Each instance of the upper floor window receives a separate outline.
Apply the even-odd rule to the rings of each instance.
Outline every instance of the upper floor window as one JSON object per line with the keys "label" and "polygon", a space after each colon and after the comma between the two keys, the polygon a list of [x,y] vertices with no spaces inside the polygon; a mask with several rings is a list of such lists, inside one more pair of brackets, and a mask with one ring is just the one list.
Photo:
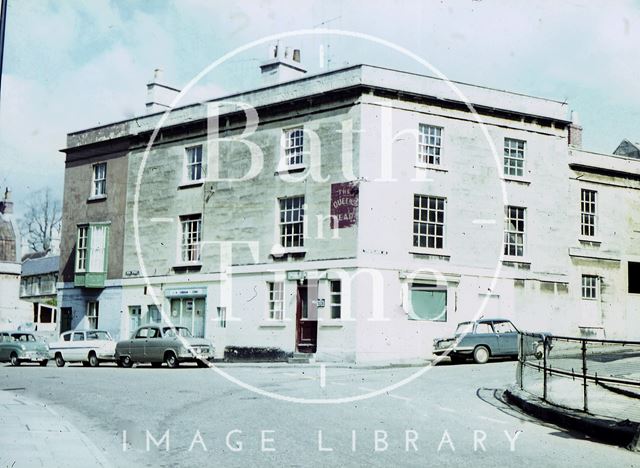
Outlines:
{"label": "upper floor window", "polygon": [[201,144],[196,146],[189,147],[185,149],[186,159],[186,182],[199,181],[203,178],[203,148]]}
{"label": "upper floor window", "polygon": [[418,163],[428,165],[441,165],[442,136],[443,128],[435,126],[423,124],[419,124],[418,147]]}
{"label": "upper floor window", "polygon": [[87,251],[88,234],[89,226],[79,226],[77,235],[76,258],[76,272],[82,272],[86,271]]}
{"label": "upper floor window", "polygon": [[180,259],[181,263],[200,262],[201,244],[201,237],[202,219],[200,214],[196,215],[184,216],[180,218],[181,222],[181,236]]}
{"label": "upper floor window", "polygon": [[280,242],[281,246],[287,248],[304,246],[304,205],[305,201],[304,196],[291,197],[279,199],[280,217]]}
{"label": "upper floor window", "polygon": [[269,320],[282,320],[284,316],[283,312],[284,310],[284,282],[269,282],[268,285],[269,296],[268,299],[268,304]]}
{"label": "upper floor window", "polygon": [[102,163],[94,164],[93,167],[93,189],[92,196],[95,197],[106,196],[106,174],[107,166],[106,161]]}
{"label": "upper floor window", "polygon": [[304,163],[303,153],[304,139],[304,130],[299,126],[298,128],[289,129],[284,131],[284,167],[299,166]]}
{"label": "upper floor window", "polygon": [[413,224],[413,247],[440,249],[444,248],[445,207],[445,198],[420,195],[414,195]]}
{"label": "upper floor window", "polygon": [[511,206],[507,206],[505,212],[504,235],[504,255],[524,257],[525,233],[525,208]]}
{"label": "upper floor window", "polygon": [[634,294],[640,294],[640,263],[636,262],[628,262],[628,292]]}
{"label": "upper floor window", "polygon": [[598,299],[598,286],[599,280],[598,276],[592,275],[582,275],[582,299]]}
{"label": "upper floor window", "polygon": [[597,192],[592,190],[582,189],[581,192],[581,233],[583,236],[592,237],[596,235],[596,204]]}
{"label": "upper floor window", "polygon": [[526,141],[508,138],[504,138],[504,175],[510,176],[523,177],[524,172]]}

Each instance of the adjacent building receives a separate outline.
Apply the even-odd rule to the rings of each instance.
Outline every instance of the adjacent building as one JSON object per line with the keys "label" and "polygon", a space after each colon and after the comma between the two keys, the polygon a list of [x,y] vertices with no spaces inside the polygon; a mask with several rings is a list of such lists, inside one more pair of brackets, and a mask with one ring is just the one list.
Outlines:
{"label": "adjacent building", "polygon": [[[58,278],[59,262],[60,257],[56,255],[48,255],[44,252],[29,255],[22,262],[20,289],[20,299],[32,303],[33,309],[32,321],[36,330],[42,332],[55,332],[58,328],[57,294],[56,287]],[[61,324],[62,332],[70,329],[70,324]]]}
{"label": "adjacent building", "polygon": [[[544,329],[557,333],[639,338],[633,312],[640,306],[637,286],[638,232],[640,161],[629,156],[599,155],[580,150],[581,128],[571,120],[566,103],[366,65],[360,65],[306,77],[297,53],[290,58],[276,55],[262,67],[265,87],[173,110],[167,119],[157,113],[68,135],[67,143],[58,305],[72,328],[101,328],[123,338],[142,323],[166,321],[189,327],[195,335],[213,338],[219,357],[227,350],[245,348],[314,353],[318,359],[369,362],[419,360],[430,356],[433,337],[449,334],[459,322],[479,316],[506,316],[525,329]],[[217,105],[218,140],[211,137],[211,108]],[[247,108],[255,109],[259,120],[253,129]]]}
{"label": "adjacent building", "polygon": [[20,278],[21,272],[20,249],[20,239],[19,230],[13,212],[13,203],[10,190],[6,188],[3,198],[0,202],[0,328],[13,329],[31,320],[31,308],[29,303],[20,299]]}

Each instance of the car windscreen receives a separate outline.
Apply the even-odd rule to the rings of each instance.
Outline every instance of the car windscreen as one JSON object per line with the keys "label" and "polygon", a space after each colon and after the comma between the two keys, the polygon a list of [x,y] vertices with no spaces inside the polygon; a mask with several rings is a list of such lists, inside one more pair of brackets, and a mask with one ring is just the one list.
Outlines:
{"label": "car windscreen", "polygon": [[184,327],[177,327],[173,328],[169,327],[165,327],[164,329],[163,327],[163,335],[169,337],[179,336],[182,337],[190,337],[192,336],[188,329]]}
{"label": "car windscreen", "polygon": [[496,333],[514,333],[517,331],[512,323],[508,321],[503,321],[501,322],[495,322],[493,323],[493,327]]}
{"label": "car windscreen", "polygon": [[103,331],[92,331],[86,333],[86,339],[89,340],[110,340],[110,336],[107,332]]}
{"label": "car windscreen", "polygon": [[13,341],[28,342],[35,342],[36,340],[34,335],[28,334],[21,334],[15,333],[17,334],[12,334],[12,337]]}
{"label": "car windscreen", "polygon": [[463,334],[471,333],[473,329],[473,323],[471,322],[465,322],[458,324],[457,328],[455,332],[456,335]]}

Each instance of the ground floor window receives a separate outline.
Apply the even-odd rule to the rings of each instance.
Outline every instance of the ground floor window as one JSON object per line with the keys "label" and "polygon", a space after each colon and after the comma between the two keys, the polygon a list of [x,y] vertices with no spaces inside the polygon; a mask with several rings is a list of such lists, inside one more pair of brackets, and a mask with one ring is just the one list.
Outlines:
{"label": "ground floor window", "polygon": [[341,282],[338,280],[330,281],[330,307],[331,319],[340,319],[341,317],[342,296],[341,293]]}
{"label": "ground floor window", "polygon": [[162,321],[162,316],[160,311],[157,305],[153,304],[155,305],[150,305],[148,306],[147,315],[147,323],[161,323]]}
{"label": "ground floor window", "polygon": [[598,299],[598,277],[594,275],[582,275],[582,299]]}
{"label": "ground floor window", "polygon": [[184,326],[188,328],[195,337],[204,337],[205,317],[205,298],[176,298],[171,300],[171,315],[169,319],[174,326]]}
{"label": "ground floor window", "polygon": [[280,282],[269,282],[268,285],[269,294],[268,301],[268,310],[269,314],[268,316],[270,320],[283,320],[284,300],[284,283]]}
{"label": "ground floor window", "polygon": [[447,288],[430,284],[412,284],[409,291],[410,295],[411,309],[409,316],[411,320],[444,321],[447,320]]}
{"label": "ground floor window", "polygon": [[87,304],[87,312],[88,324],[89,328],[94,329],[98,329],[99,306],[99,301],[89,301]]}
{"label": "ground floor window", "polygon": [[640,294],[640,263],[636,262],[628,262],[628,292],[634,294]]}
{"label": "ground floor window", "polygon": [[129,306],[129,328],[130,332],[133,332],[142,325],[141,314],[141,306]]}

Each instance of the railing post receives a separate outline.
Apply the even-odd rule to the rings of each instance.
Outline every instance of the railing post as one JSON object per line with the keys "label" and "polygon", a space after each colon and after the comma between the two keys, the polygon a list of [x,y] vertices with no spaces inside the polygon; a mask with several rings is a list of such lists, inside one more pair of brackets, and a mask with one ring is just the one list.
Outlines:
{"label": "railing post", "polygon": [[582,340],[582,360],[583,382],[583,408],[584,412],[588,412],[588,407],[587,384],[587,372],[586,349],[586,340]]}
{"label": "railing post", "polygon": [[524,335],[521,333],[519,333],[519,351],[518,349],[519,357],[519,375],[520,387],[522,391],[524,388],[523,376],[523,372],[525,357],[524,351],[523,340]]}
{"label": "railing post", "polygon": [[547,378],[547,341],[548,337],[545,335],[543,338],[543,401],[547,401],[547,383],[548,385]]}

